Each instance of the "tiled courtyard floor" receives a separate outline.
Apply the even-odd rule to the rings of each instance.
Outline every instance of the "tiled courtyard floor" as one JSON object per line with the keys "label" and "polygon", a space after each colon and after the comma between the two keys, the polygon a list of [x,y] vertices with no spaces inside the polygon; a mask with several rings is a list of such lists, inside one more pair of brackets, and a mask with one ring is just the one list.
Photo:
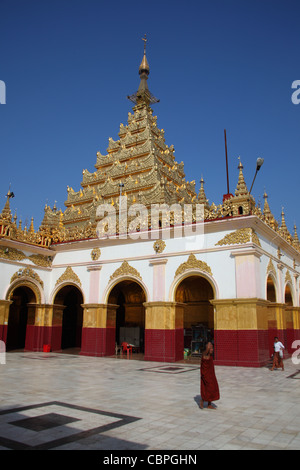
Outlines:
{"label": "tiled courtyard floor", "polygon": [[13,449],[132,450],[215,450],[220,449],[247,450],[272,449],[285,450],[300,449],[300,365],[294,365],[290,359],[285,360],[285,371],[270,371],[266,368],[241,368],[216,366],[216,371],[221,397],[217,404],[217,410],[199,409],[200,380],[198,363],[157,363],[117,358],[95,358],[72,354],[13,352],[6,354],[6,364],[0,364],[0,450]]}

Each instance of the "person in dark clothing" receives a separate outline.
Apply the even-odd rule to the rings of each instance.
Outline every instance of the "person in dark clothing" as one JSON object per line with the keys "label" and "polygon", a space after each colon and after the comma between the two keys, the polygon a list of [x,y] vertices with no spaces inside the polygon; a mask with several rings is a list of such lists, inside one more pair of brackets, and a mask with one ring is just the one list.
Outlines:
{"label": "person in dark clothing", "polygon": [[216,406],[212,404],[212,400],[213,401],[219,400],[220,396],[218,383],[216,378],[213,359],[213,344],[210,342],[208,342],[205,350],[202,355],[201,361],[200,372],[200,392],[201,394],[200,407],[202,410],[204,406],[204,402],[208,402],[208,409],[216,409]]}

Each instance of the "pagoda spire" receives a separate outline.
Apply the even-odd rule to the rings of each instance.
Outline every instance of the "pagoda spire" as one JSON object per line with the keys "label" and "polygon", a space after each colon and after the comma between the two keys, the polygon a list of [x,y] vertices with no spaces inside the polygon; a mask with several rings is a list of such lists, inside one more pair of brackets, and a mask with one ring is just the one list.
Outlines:
{"label": "pagoda spire", "polygon": [[289,238],[290,236],[289,232],[286,225],[285,218],[284,210],[282,207],[281,215],[281,219],[280,234],[284,238]]}
{"label": "pagoda spire", "polygon": [[264,200],[264,205],[263,212],[265,220],[269,220],[272,216],[272,214],[269,205],[268,200],[268,196],[266,192],[265,190],[263,196]]}
{"label": "pagoda spire", "polygon": [[30,233],[34,233],[34,227],[33,220],[34,220],[32,216],[31,221],[30,227],[29,231],[30,229]]}
{"label": "pagoda spire", "polygon": [[3,209],[1,213],[0,218],[3,220],[7,220],[11,221],[12,217],[12,215],[10,207],[10,198],[14,197],[14,193],[10,191],[10,188],[6,196],[7,199]]}
{"label": "pagoda spire", "polygon": [[205,184],[203,177],[201,177],[200,183],[200,187],[198,195],[198,202],[201,204],[205,205],[206,209],[208,206],[208,201],[205,193],[204,186],[204,182]]}
{"label": "pagoda spire", "polygon": [[293,241],[292,243],[295,248],[299,251],[300,247],[300,243],[297,232],[297,227],[295,223],[294,226],[294,232]]}
{"label": "pagoda spire", "polygon": [[138,105],[139,104],[145,105],[153,104],[159,102],[159,100],[153,96],[149,90],[147,82],[150,71],[149,63],[148,63],[146,55],[146,46],[147,40],[146,35],[142,39],[144,42],[144,53],[142,61],[139,67],[140,83],[139,87],[137,92],[127,97],[129,100]]}
{"label": "pagoda spire", "polygon": [[239,166],[238,164],[239,174],[237,186],[235,192],[235,196],[242,196],[247,195],[249,194],[245,181],[243,173],[243,166],[239,156]]}

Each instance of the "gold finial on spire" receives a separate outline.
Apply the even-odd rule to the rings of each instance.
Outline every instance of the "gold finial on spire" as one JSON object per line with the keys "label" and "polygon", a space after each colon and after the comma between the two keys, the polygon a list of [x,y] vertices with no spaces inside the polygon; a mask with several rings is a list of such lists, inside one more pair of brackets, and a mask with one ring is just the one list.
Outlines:
{"label": "gold finial on spire", "polygon": [[146,33],[144,38],[141,39],[144,41],[144,55],[141,63],[139,69],[139,73],[140,75],[144,73],[148,76],[150,72],[150,68],[146,57],[146,41],[147,43]]}
{"label": "gold finial on spire", "polygon": [[0,219],[11,220],[12,216],[11,210],[10,207],[10,198],[12,198],[14,197],[14,193],[12,191],[11,193],[10,186],[8,192],[6,196],[7,199],[4,207],[0,216],[2,218]]}
{"label": "gold finial on spire", "polygon": [[157,103],[160,101],[152,95],[149,90],[147,83],[148,77],[150,73],[150,68],[146,56],[146,48],[147,38],[145,33],[143,40],[144,42],[144,53],[142,61],[139,67],[140,83],[139,87],[136,93],[131,95],[127,96],[128,99],[137,105],[147,105]]}
{"label": "gold finial on spire", "polygon": [[146,53],[146,48],[147,38],[145,33],[144,38],[141,39],[144,41],[144,56]]}

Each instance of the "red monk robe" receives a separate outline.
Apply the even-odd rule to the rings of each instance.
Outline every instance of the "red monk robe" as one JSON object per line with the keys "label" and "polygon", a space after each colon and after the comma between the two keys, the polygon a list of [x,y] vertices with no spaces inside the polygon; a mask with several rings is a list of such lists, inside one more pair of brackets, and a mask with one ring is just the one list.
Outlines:
{"label": "red monk robe", "polygon": [[201,395],[200,408],[203,408],[203,401],[208,402],[208,408],[215,409],[211,404],[212,400],[213,401],[219,400],[220,396],[218,383],[216,378],[212,354],[213,352],[213,347],[210,342],[207,346],[206,350],[203,354],[201,360],[201,382],[200,391]]}

